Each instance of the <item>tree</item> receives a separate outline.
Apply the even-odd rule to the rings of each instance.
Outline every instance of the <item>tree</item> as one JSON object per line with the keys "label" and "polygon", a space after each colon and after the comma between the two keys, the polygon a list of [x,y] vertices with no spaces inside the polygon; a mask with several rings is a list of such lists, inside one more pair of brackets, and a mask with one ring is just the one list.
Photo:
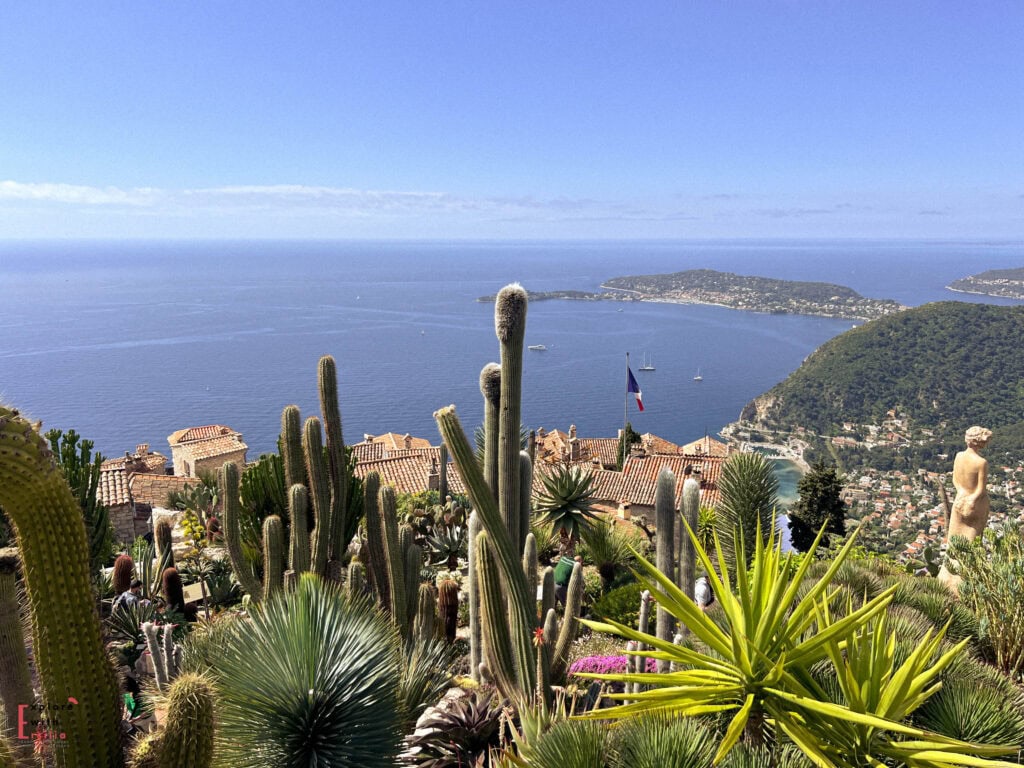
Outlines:
{"label": "tree", "polygon": [[594,479],[591,473],[578,466],[557,465],[551,474],[540,477],[543,489],[535,499],[535,511],[539,513],[542,522],[550,524],[560,535],[560,548],[564,555],[572,557],[581,531],[587,529],[598,519],[591,509],[594,502],[593,487]]}
{"label": "tree", "polygon": [[822,460],[815,463],[809,472],[802,477],[798,484],[799,499],[789,511],[789,527],[793,546],[800,552],[807,552],[812,545],[819,530],[824,526],[826,531],[821,543],[826,548],[829,544],[829,534],[845,535],[845,520],[847,508],[841,497],[843,479],[838,473],[836,466]]}
{"label": "tree", "polygon": [[46,432],[44,436],[49,443],[57,464],[81,510],[85,526],[90,555],[89,566],[90,572],[94,577],[110,559],[114,549],[114,534],[111,526],[108,509],[98,501],[100,470],[104,457],[100,454],[92,455],[93,441],[81,440],[75,430],[69,430],[66,434],[56,428]]}
{"label": "tree", "polygon": [[736,555],[740,550],[739,541],[742,536],[744,552],[753,553],[758,532],[763,541],[767,541],[775,526],[775,510],[778,499],[778,481],[771,463],[760,453],[738,453],[731,455],[723,465],[719,485],[721,496],[715,515],[715,529],[720,539],[727,563],[732,567],[737,567]]}
{"label": "tree", "polygon": [[620,435],[617,449],[616,470],[621,471],[629,455],[631,446],[641,442],[641,436],[633,430],[630,422],[627,422],[623,431]]}

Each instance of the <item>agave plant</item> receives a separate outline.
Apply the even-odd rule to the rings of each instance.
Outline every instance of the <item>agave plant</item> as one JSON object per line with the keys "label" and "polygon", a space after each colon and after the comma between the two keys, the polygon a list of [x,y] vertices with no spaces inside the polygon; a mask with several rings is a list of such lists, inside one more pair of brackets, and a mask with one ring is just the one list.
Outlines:
{"label": "agave plant", "polygon": [[426,537],[425,541],[429,550],[430,561],[433,566],[444,562],[449,570],[453,570],[458,567],[458,558],[466,556],[468,541],[466,527],[459,525],[446,525],[442,523],[436,523],[432,529],[432,533]]}
{"label": "agave plant", "polygon": [[588,529],[599,517],[591,510],[595,500],[593,474],[579,466],[558,465],[550,474],[541,474],[542,489],[535,498],[534,507],[541,522],[551,525],[553,530],[560,533],[562,554],[572,557],[581,532]]}
{"label": "agave plant", "polygon": [[485,694],[478,691],[458,699],[446,710],[439,710],[420,723],[416,733],[408,739],[409,753],[408,764],[420,768],[466,768],[480,764],[482,759],[493,749],[499,746],[502,709],[493,699],[493,694]]}
{"label": "agave plant", "polygon": [[444,638],[439,637],[426,642],[410,640],[402,644],[400,663],[401,673],[397,691],[399,709],[406,727],[411,728],[424,710],[438,701],[451,684],[452,678],[451,669],[456,659],[456,648],[446,642]]}
{"label": "agave plant", "polygon": [[219,764],[236,768],[319,766],[363,766],[367,768],[394,766],[400,751],[402,720],[397,693],[400,680],[398,637],[388,621],[364,601],[347,601],[341,592],[310,574],[303,574],[295,593],[285,593],[264,603],[249,621],[232,623],[217,668],[219,729],[217,752]]}
{"label": "agave plant", "polygon": [[[875,621],[891,603],[894,586],[838,619],[828,609],[830,581],[842,565],[857,536],[852,536],[820,579],[811,589],[801,586],[812,559],[804,557],[796,568],[791,555],[784,557],[772,533],[766,546],[758,534],[750,570],[739,568],[733,589],[720,540],[714,538],[719,576],[708,554],[694,542],[720,607],[721,625],[717,624],[655,567],[641,559],[642,582],[658,596],[659,604],[676,617],[707,650],[669,643],[621,624],[584,621],[589,627],[647,644],[644,656],[672,663],[677,671],[659,674],[588,675],[597,679],[650,686],[650,690],[609,697],[630,700],[629,704],[580,716],[591,719],[627,718],[648,713],[687,715],[727,714],[731,717],[712,763],[719,764],[743,736],[751,747],[768,743],[771,731],[786,733],[819,767],[881,765],[880,758],[898,754],[907,766],[1006,766],[1010,764],[968,755],[1005,753],[931,735],[899,723],[935,690],[928,685],[963,648],[961,644],[930,665],[941,638],[923,641],[918,654],[894,671],[891,654],[878,656],[877,644],[886,638]],[[826,694],[810,672],[817,664],[830,661],[837,667],[848,705],[817,701]],[[850,690],[850,679],[862,685],[880,687],[878,696]],[[838,740],[841,734],[846,753],[821,746]],[[867,762],[848,762],[846,755],[856,748]],[[878,737],[882,733],[913,735],[912,740]],[[744,557],[743,536],[739,537],[737,557]],[[876,628],[869,639],[865,633],[869,626]]]}

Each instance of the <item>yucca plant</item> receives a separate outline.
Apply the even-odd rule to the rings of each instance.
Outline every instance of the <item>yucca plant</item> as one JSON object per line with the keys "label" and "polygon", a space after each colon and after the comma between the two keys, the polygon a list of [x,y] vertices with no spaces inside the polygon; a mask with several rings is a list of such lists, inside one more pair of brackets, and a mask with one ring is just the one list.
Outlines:
{"label": "yucca plant", "polygon": [[[848,736],[849,723],[869,724],[872,729],[906,734],[908,727],[886,718],[890,715],[901,720],[927,698],[922,689],[962,650],[962,644],[943,656],[940,664],[929,667],[930,656],[941,644],[941,635],[900,670],[901,674],[935,672],[920,684],[916,678],[885,681],[886,708],[881,712],[858,711],[856,696],[846,705],[815,701],[827,697],[810,672],[816,664],[829,660],[838,667],[837,648],[854,657],[849,663],[878,669],[859,658],[875,649],[863,639],[865,628],[885,611],[892,598],[895,586],[838,619],[828,609],[830,581],[843,563],[857,536],[851,536],[819,581],[809,589],[802,584],[811,560],[805,557],[795,569],[791,555],[784,558],[771,533],[767,545],[756,535],[751,569],[739,569],[733,587],[720,540],[715,539],[718,574],[706,552],[695,542],[696,553],[708,574],[721,612],[721,626],[700,610],[673,582],[644,560],[639,560],[648,588],[661,591],[660,604],[681,621],[708,651],[668,643],[618,623],[584,622],[594,630],[613,633],[648,645],[646,656],[675,664],[677,671],[659,674],[590,675],[597,679],[650,686],[650,690],[610,697],[631,700],[629,704],[580,716],[593,719],[618,719],[656,712],[684,715],[727,714],[732,715],[713,761],[718,765],[742,738],[752,747],[768,743],[771,731],[786,733],[818,766],[880,765],[872,762],[854,763],[821,747],[843,733],[846,747],[862,743]],[[1008,764],[967,757],[960,749],[977,747],[939,738],[919,742],[920,754],[911,753],[911,746],[884,741],[916,766],[947,765],[1003,766]],[[925,762],[937,752],[954,759]],[[840,671],[843,694],[848,695],[846,673]],[[743,556],[743,540],[740,536],[737,556]],[[871,676],[863,684],[882,684]],[[909,729],[921,739],[923,731]],[[1005,753],[991,748],[986,754]]]}
{"label": "yucca plant", "polygon": [[534,509],[539,515],[540,522],[550,525],[560,535],[562,554],[572,557],[581,533],[589,528],[599,519],[592,509],[595,500],[593,475],[587,470],[579,466],[558,465],[550,474],[540,474],[542,489],[534,499]]}
{"label": "yucca plant", "polygon": [[451,669],[456,659],[456,648],[440,636],[425,643],[411,639],[402,644],[400,664],[401,673],[398,688],[398,704],[406,729],[411,729],[422,712],[429,706],[437,702],[449,687],[452,680]]}
{"label": "yucca plant", "polygon": [[909,768],[941,768],[945,766],[980,766],[1010,768],[1016,764],[989,758],[1015,753],[1019,745],[979,745],[951,738],[907,724],[907,718],[941,688],[940,675],[967,645],[965,640],[941,653],[944,631],[926,634],[903,663],[896,662],[896,637],[888,633],[885,616],[881,615],[844,638],[831,635],[826,645],[846,705],[827,701],[825,692],[808,680],[805,694],[773,688],[773,694],[799,709],[799,717],[776,718],[777,725],[819,766],[874,766],[894,763]]}
{"label": "yucca plant", "polygon": [[347,601],[341,592],[310,573],[302,575],[295,593],[282,593],[263,604],[247,621],[234,622],[228,634],[215,671],[219,696],[217,764],[234,768],[291,768],[319,766],[391,767],[396,764],[401,742],[402,722],[398,693],[400,679],[398,637],[389,622],[365,601]]}
{"label": "yucca plant", "polygon": [[529,740],[517,740],[518,755],[511,760],[513,764],[527,768],[601,768],[609,763],[612,753],[608,732],[598,723],[573,720],[560,720],[537,737]]}
{"label": "yucca plant", "polygon": [[611,588],[618,573],[628,568],[633,559],[633,547],[636,543],[635,538],[622,532],[612,521],[597,520],[594,524],[583,530],[581,552],[585,562],[589,561],[596,566],[601,579],[602,595]]}

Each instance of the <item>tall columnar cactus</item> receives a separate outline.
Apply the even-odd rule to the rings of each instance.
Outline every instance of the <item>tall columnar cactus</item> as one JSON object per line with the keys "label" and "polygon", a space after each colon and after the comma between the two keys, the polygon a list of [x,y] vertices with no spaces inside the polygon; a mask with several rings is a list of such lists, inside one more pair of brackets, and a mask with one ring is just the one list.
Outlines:
{"label": "tall columnar cactus", "polygon": [[284,557],[284,532],[282,522],[278,515],[270,515],[264,519],[263,528],[263,561],[264,565],[263,592],[263,600],[267,600],[283,588]]}
{"label": "tall columnar cactus", "polygon": [[163,692],[178,675],[178,663],[180,656],[180,651],[173,641],[173,635],[174,625],[157,625],[151,622],[146,622],[141,626],[154,668],[154,675],[157,689]]}
{"label": "tall columnar cactus", "polygon": [[380,484],[379,474],[375,471],[370,471],[363,480],[363,505],[366,536],[368,568],[371,581],[380,603],[386,607],[390,607],[390,582],[386,543],[386,535],[379,502]]}
{"label": "tall columnar cactus", "polygon": [[168,568],[164,570],[161,578],[162,584],[162,592],[169,608],[184,613],[185,611],[185,603],[183,583],[177,568]]}
{"label": "tall columnar cactus", "polygon": [[553,608],[546,611],[545,642],[549,644],[551,654],[550,680],[554,683],[561,681],[567,671],[570,646],[577,636],[584,594],[584,581],[582,564],[577,562],[574,566],[567,590],[562,622],[557,631],[557,636],[552,635],[553,646],[548,637],[548,622],[554,622],[555,612]]}
{"label": "tall columnar cactus", "polygon": [[408,622],[406,584],[404,573],[404,557],[400,544],[400,537],[397,516],[397,502],[394,489],[390,484],[379,488],[378,505],[385,548],[390,601],[390,612],[393,620],[403,636],[408,633]]}
{"label": "tall columnar cactus", "polygon": [[115,560],[112,575],[112,588],[117,596],[128,590],[134,577],[134,563],[131,557],[126,554],[120,554]]}
{"label": "tall columnar cactus", "polygon": [[[650,609],[652,598],[650,591],[644,590],[641,595],[641,601],[639,614],[638,629],[640,633],[649,634]],[[634,655],[632,659],[634,673],[638,674],[646,672],[646,665],[647,657],[640,655]],[[639,641],[635,649],[639,652],[647,650],[647,645]],[[633,683],[633,693],[641,693],[641,683]]]}
{"label": "tall columnar cactus", "polygon": [[[670,579],[674,579],[675,541],[674,528],[675,506],[675,477],[673,472],[665,466],[659,473],[656,484],[655,501],[655,513],[657,533],[656,548],[656,564],[658,569]],[[656,636],[661,640],[669,643],[674,633],[674,625],[673,616],[659,604],[657,611]],[[658,661],[658,672],[668,672],[668,662]]]}
{"label": "tall columnar cactus", "polygon": [[680,507],[683,532],[679,554],[679,565],[678,586],[690,600],[694,600],[694,595],[696,576],[696,551],[692,537],[684,530],[688,527],[694,534],[698,532],[700,496],[700,486],[698,481],[691,478],[684,482]]}
{"label": "tall columnar cactus", "polygon": [[477,538],[482,528],[479,515],[475,511],[470,514],[468,525],[468,559],[467,592],[469,615],[470,645],[470,669],[472,680],[480,682],[479,666],[483,660],[480,609],[480,603],[476,556]]}
{"label": "tall columnar cactus", "polygon": [[458,585],[454,580],[446,579],[441,582],[438,589],[438,610],[443,627],[446,641],[450,644],[455,641],[458,618],[459,602],[459,592]]}
{"label": "tall columnar cactus", "polygon": [[[312,570],[322,578],[340,577],[347,546],[359,521],[347,514],[346,464],[337,391],[337,373],[333,358],[325,356],[319,360],[318,381],[322,418],[309,417],[300,429],[301,415],[297,407],[288,405],[282,412],[281,451],[288,496],[290,539],[287,546],[291,582],[300,571]],[[225,538],[232,566],[244,590],[255,600],[259,600],[265,591],[275,591],[284,581],[284,574],[275,567],[269,568],[264,564],[264,574],[273,573],[274,583],[260,583],[243,554],[238,521],[229,522],[228,506],[237,513],[240,508],[238,482],[226,485],[222,482],[224,496]],[[312,530],[310,534],[310,507],[312,511]],[[304,487],[305,493],[295,490],[296,486]]]}
{"label": "tall columnar cactus", "polygon": [[180,675],[171,686],[168,695],[166,723],[159,735],[155,747],[158,768],[180,768],[185,765],[191,768],[208,768],[212,763],[215,725],[214,720],[214,688],[203,676],[189,673]]}
{"label": "tall columnar cactus", "polygon": [[114,768],[123,765],[121,737],[121,704],[116,676],[105,650],[90,583],[89,550],[81,510],[54,462],[48,444],[18,412],[0,405],[0,502],[13,525],[22,561],[25,592],[32,625],[34,655],[41,683],[43,701],[56,704],[72,703],[70,709],[59,711],[59,728],[66,736],[56,758],[67,768]]}
{"label": "tall columnar cactus", "polygon": [[532,532],[527,535],[524,548],[522,563],[523,570],[527,580],[527,585],[528,593],[536,595],[539,582],[538,563],[538,555],[536,539]]}
{"label": "tall columnar cactus", "polygon": [[498,444],[501,389],[501,367],[496,363],[488,363],[481,371],[479,383],[484,403],[484,416],[483,433],[484,437],[483,468],[484,478],[494,498],[498,498]]}
{"label": "tall columnar cactus", "polygon": [[445,505],[448,494],[448,454],[446,446],[440,445],[439,466],[439,473],[438,488],[439,502],[442,506]]}
{"label": "tall columnar cactus", "polygon": [[262,596],[263,586],[245,557],[242,546],[240,517],[241,513],[239,494],[239,471],[236,463],[228,461],[220,469],[219,484],[222,494],[222,514],[224,529],[225,543],[235,576],[242,588],[254,600],[258,600]]}
{"label": "tall columnar cactus", "polygon": [[417,597],[421,580],[420,573],[423,563],[423,549],[415,543],[413,529],[406,524],[402,529],[401,542],[403,558],[403,574],[405,578],[406,610],[406,626],[411,628],[417,612]]}
{"label": "tall columnar cactus", "polygon": [[[0,549],[0,698],[3,704],[3,710],[0,714],[0,739],[5,734],[13,738],[17,736],[18,704],[31,705],[35,702],[23,631],[16,577],[19,566],[18,551],[14,548]],[[23,742],[20,746],[26,748],[21,751],[31,754],[31,744]]]}
{"label": "tall columnar cactus", "polygon": [[165,568],[174,567],[175,563],[172,546],[172,527],[170,522],[166,517],[162,517],[154,527],[154,541],[159,564],[157,570],[157,574],[162,574]]}
{"label": "tall columnar cactus", "polygon": [[495,330],[500,343],[501,377],[498,448],[498,497],[501,516],[509,532],[514,549],[519,552],[525,542],[521,538],[520,516],[521,512],[520,487],[521,483],[520,460],[522,359],[528,303],[526,291],[519,284],[512,284],[499,291],[495,305]]}
{"label": "tall columnar cactus", "polygon": [[413,635],[421,645],[426,645],[436,637],[437,631],[437,597],[433,585],[426,583],[420,583],[418,590],[418,596]]}
{"label": "tall columnar cactus", "polygon": [[364,597],[367,593],[366,572],[366,568],[360,560],[353,558],[349,565],[345,588],[348,596],[350,600]]}
{"label": "tall columnar cactus", "polygon": [[519,459],[520,473],[520,500],[518,518],[518,542],[520,547],[525,546],[526,539],[530,532],[531,513],[533,489],[533,467],[531,458],[527,451],[521,451]]}

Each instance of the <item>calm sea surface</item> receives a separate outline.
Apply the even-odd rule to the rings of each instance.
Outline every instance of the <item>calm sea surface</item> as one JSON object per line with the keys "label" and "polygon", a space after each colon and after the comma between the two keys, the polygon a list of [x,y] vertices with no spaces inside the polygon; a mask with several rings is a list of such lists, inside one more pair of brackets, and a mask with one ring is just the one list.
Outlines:
{"label": "calm sea surface", "polygon": [[[483,418],[477,381],[480,367],[498,357],[492,306],[474,301],[514,280],[532,290],[593,289],[612,276],[707,268],[782,278],[840,283],[871,297],[891,298],[912,306],[939,300],[1007,302],[949,292],[943,287],[956,278],[987,269],[1024,266],[1024,243],[973,242],[756,241],[586,243],[62,242],[0,243],[0,398],[50,426],[75,429],[112,457],[143,442],[169,453],[166,439],[175,429],[218,422],[242,431],[252,457],[275,446],[282,406],[296,402],[306,414],[317,413],[316,363],[325,352],[338,359],[345,438],[356,442],[366,433],[399,432],[439,440],[431,412],[454,402],[468,430]],[[527,344],[545,344],[548,352],[526,352],[523,415],[526,426],[564,429],[575,423],[583,436],[612,436],[623,424],[626,352],[643,389],[646,412],[628,411],[634,427],[682,444],[735,420],[744,404],[786,377],[818,345],[850,328],[851,322],[809,317],[769,315],[702,306],[547,301],[529,307]],[[657,371],[637,372],[643,355],[651,357]],[[699,367],[704,382],[692,381]]]}

